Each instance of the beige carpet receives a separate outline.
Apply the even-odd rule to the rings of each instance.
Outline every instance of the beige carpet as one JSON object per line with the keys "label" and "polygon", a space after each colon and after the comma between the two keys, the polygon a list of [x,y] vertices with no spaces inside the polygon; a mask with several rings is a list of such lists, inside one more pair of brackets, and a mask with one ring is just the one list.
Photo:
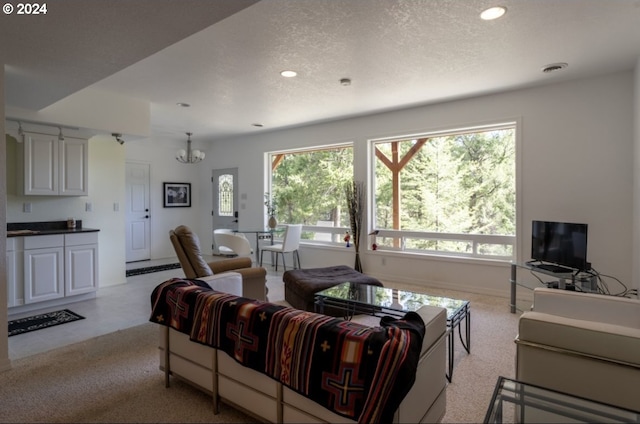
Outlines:
{"label": "beige carpet", "polygon": [[[158,369],[157,326],[149,323],[15,361],[11,370],[0,374],[0,422],[251,422],[249,417],[223,404],[219,415],[213,415],[210,397],[173,378],[171,388],[165,389],[163,373]],[[471,300],[472,327],[471,354],[465,352],[456,337],[456,354],[453,381],[447,388],[447,411],[443,423],[482,422],[496,381],[499,375],[514,377],[514,341],[518,315],[510,314],[506,299],[437,290],[432,293]],[[269,278],[270,301],[282,302],[284,295],[280,278]]]}

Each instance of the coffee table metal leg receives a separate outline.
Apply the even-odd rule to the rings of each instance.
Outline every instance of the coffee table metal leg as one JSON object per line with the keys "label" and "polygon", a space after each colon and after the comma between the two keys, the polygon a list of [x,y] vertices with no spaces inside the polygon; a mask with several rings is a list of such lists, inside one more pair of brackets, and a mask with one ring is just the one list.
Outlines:
{"label": "coffee table metal leg", "polygon": [[[446,375],[449,382],[452,381],[453,368],[455,355],[454,351],[455,341],[455,327],[458,326],[458,335],[461,343],[465,350],[470,354],[470,309],[468,304],[460,314],[448,321],[448,362],[448,374]],[[465,320],[465,336],[463,339],[461,321]]]}
{"label": "coffee table metal leg", "polygon": [[452,379],[454,359],[454,338],[453,329],[449,328],[447,330],[448,356],[448,372],[446,375],[448,382],[451,383]]}
{"label": "coffee table metal leg", "polygon": [[463,338],[461,332],[461,327],[458,322],[458,331],[460,340],[462,345],[469,354],[470,352],[470,309],[466,309],[464,315],[462,319],[465,320],[465,336],[466,342]]}
{"label": "coffee table metal leg", "polygon": [[324,298],[320,296],[317,296],[314,303],[315,305],[315,312],[322,314],[324,313]]}

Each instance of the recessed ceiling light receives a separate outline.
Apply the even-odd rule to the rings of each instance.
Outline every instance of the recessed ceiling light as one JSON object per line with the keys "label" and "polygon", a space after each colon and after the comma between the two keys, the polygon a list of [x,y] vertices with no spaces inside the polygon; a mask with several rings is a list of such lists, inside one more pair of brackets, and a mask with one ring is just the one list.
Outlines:
{"label": "recessed ceiling light", "polygon": [[291,78],[297,76],[297,72],[290,70],[285,70],[280,72],[281,76],[288,78]]}
{"label": "recessed ceiling light", "polygon": [[344,78],[340,79],[340,84],[344,86],[348,86],[351,85],[351,79],[347,78]]}
{"label": "recessed ceiling light", "polygon": [[190,104],[182,102],[179,102],[175,104],[178,105],[176,106],[187,108],[191,106]]}
{"label": "recessed ceiling light", "polygon": [[260,128],[264,126],[264,124],[260,123],[254,123],[250,125],[252,125],[252,126]]}
{"label": "recessed ceiling light", "polygon": [[506,8],[502,6],[495,6],[497,7],[492,7],[485,10],[480,14],[481,19],[486,20],[492,20],[497,19],[503,16],[506,12]]}

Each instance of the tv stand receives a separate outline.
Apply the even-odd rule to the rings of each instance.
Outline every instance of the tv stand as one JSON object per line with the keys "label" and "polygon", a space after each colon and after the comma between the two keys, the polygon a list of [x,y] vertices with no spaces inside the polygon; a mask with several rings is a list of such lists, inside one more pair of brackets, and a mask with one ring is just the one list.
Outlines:
{"label": "tv stand", "polygon": [[549,272],[554,274],[563,273],[573,273],[574,271],[573,269],[558,265],[554,264],[545,263],[532,261],[533,262],[527,262],[527,265],[543,273]]}
{"label": "tv stand", "polygon": [[[546,270],[533,260],[525,263],[521,263],[511,262],[510,292],[510,309],[512,314],[518,310],[523,311],[517,307],[517,288],[520,287],[528,290],[532,290],[537,287],[543,287],[554,288],[564,290],[572,290],[596,293],[598,290],[596,276],[588,272],[580,272],[576,270],[555,265]],[[518,280],[518,269],[522,270],[526,270],[536,274],[553,277],[553,280],[540,282],[533,284],[522,280]],[[550,264],[541,264],[545,266]]]}

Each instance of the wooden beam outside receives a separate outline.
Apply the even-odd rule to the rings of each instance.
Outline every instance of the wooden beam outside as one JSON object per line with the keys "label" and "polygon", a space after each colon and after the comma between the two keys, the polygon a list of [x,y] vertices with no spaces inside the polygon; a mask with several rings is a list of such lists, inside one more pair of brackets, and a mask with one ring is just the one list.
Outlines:
{"label": "wooden beam outside", "polygon": [[[429,139],[427,138],[419,139],[404,156],[400,160],[399,155],[399,141],[391,141],[391,160],[375,146],[375,155],[392,173],[392,217],[393,229],[400,230],[400,201],[401,197],[400,178],[400,172],[407,164],[420,150]],[[394,239],[394,247],[399,247],[399,240]]]}
{"label": "wooden beam outside", "polygon": [[[399,231],[400,227],[400,195],[401,197],[400,188],[400,171],[398,167],[399,162],[398,141],[394,141],[392,144],[392,161],[394,165],[392,172],[393,200],[392,198],[393,208],[392,212],[393,224],[393,228]],[[397,247],[398,240],[394,240],[394,246]]]}
{"label": "wooden beam outside", "polygon": [[271,168],[272,173],[274,170],[275,172],[275,170],[283,160],[284,158],[284,154],[278,154],[273,157]]}

